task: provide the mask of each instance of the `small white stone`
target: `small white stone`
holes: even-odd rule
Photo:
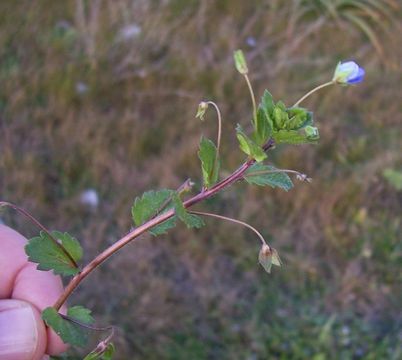
[[[122,28],[119,33],[119,39],[124,40],[130,40],[137,37],[141,34],[142,30],[140,26],[134,23],[133,23]]]
[[[257,42],[255,38],[251,36],[249,36],[248,38],[247,36],[246,42],[249,47],[255,47],[257,44]]]
[[[60,30],[66,31],[71,29],[72,28],[72,24],[69,21],[65,20],[59,20],[56,24],[56,28]]]
[[[350,334],[350,330],[349,326],[345,325],[341,328],[341,331],[344,336],[348,336]]]
[[[80,196],[80,201],[83,205],[88,206],[92,208],[97,208],[99,204],[99,197],[97,191],[94,189],[87,189],[82,192]]]
[[[77,93],[80,94],[85,94],[88,90],[88,85],[83,82],[77,82],[75,88]]]

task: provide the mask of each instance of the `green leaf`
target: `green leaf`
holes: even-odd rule
[[[319,135],[318,128],[309,125],[304,128],[304,130],[307,138],[310,142],[312,141],[316,141],[319,139]]]
[[[218,179],[220,163],[217,157],[217,149],[214,143],[210,140],[204,137],[201,137],[200,146],[198,154],[200,161],[201,159],[201,164],[204,184],[208,189],[212,185],[216,183]]]
[[[311,143],[317,143],[318,138],[309,138],[308,135],[307,135],[295,130],[280,130],[278,131],[273,133],[273,137],[274,139],[277,144],[284,143],[288,144],[297,145]]]
[[[63,246],[74,260],[76,262],[80,261],[83,255],[83,250],[80,244],[76,239],[66,232],[64,233],[57,231],[53,231],[52,234],[56,239],[60,240]]]
[[[64,343],[81,347],[85,346],[88,340],[88,329],[85,328],[71,321],[64,318],[52,307],[47,307],[42,313],[42,318],[46,323],[49,326],[60,336]],[[91,324],[95,321],[90,314],[91,311],[81,306],[76,306],[68,309],[67,316],[68,316],[79,322],[87,325]]]
[[[234,53],[234,59],[236,68],[239,72],[239,73],[244,75],[248,73],[248,69],[245,57],[242,50],[236,50]]]
[[[115,350],[113,343],[109,343],[104,350],[95,350],[88,354],[84,359],[85,360],[112,360]]]
[[[254,138],[257,144],[257,145],[261,146],[266,143],[267,139],[268,140],[272,133],[272,121],[270,118],[270,116],[265,109],[264,109],[260,106],[257,111],[257,116],[255,126]]]
[[[289,120],[289,116],[283,103],[279,101],[275,106],[275,107],[273,111],[273,120],[274,126],[276,130],[280,130],[285,128],[286,124]]]
[[[132,215],[134,222],[136,226],[140,226],[147,221],[157,214],[161,210],[163,206],[167,205],[172,198],[175,193],[175,191],[167,189],[163,189],[158,191],[149,191],[144,193],[141,197],[137,197],[132,208]],[[166,233],[167,230],[174,227],[176,223],[174,218],[171,218],[160,224],[155,226],[148,231],[155,236]]]
[[[273,112],[274,107],[274,103],[273,98],[271,94],[268,90],[265,90],[261,99],[260,107],[262,107],[267,113],[267,114],[271,115]]]
[[[31,238],[25,247],[25,251],[28,256],[28,260],[35,263],[38,263],[37,269],[46,271],[51,269],[56,274],[64,275],[65,276],[74,275],[78,273],[79,269],[65,252],[66,250],[73,259],[80,259],[82,255],[82,250],[78,242],[68,234],[56,233],[56,234],[60,235],[63,246],[66,245],[65,251],[45,232],[41,230],[39,236]]]
[[[274,104],[272,96],[267,90],[265,90],[261,99],[257,112],[257,116],[255,120],[254,127],[255,131],[254,134],[254,138],[257,144],[261,146],[267,141],[272,134],[273,128],[273,124],[272,115],[274,108]]]
[[[166,234],[168,230],[175,227],[176,225],[176,216],[173,216],[173,217],[151,228],[149,231],[153,236],[157,236],[159,235]]]
[[[240,149],[245,153],[250,156],[254,159],[259,162],[263,161],[267,156],[263,149],[246,135],[240,125],[238,123],[236,130],[236,134],[240,145]]]
[[[86,324],[90,324],[94,323],[94,319],[91,315],[91,310],[88,309],[82,306],[78,305],[79,306],[75,306],[68,308],[67,315],[68,316],[82,323]]]
[[[173,199],[174,205],[174,206],[176,213],[176,214],[179,218],[181,220],[185,223],[188,228],[200,228],[205,225],[204,221],[199,216],[192,214],[189,213],[185,208],[180,198],[176,193]]]
[[[312,125],[313,121],[313,113],[306,110],[306,109],[297,107],[295,108],[291,108],[287,109],[289,120],[285,125],[286,130],[298,130],[308,125]]]
[[[147,221],[157,213],[161,208],[173,195],[174,191],[166,189],[155,191],[152,190],[144,193],[141,198],[137,197],[134,202],[132,209],[132,214],[134,222],[136,226],[140,226]]]
[[[270,247],[266,244],[263,244],[260,250],[258,258],[260,263],[266,271],[266,272],[270,273],[271,271],[272,265],[281,266],[281,262],[278,254],[276,250]]]
[[[261,186],[265,186],[268,185],[274,188],[278,187],[286,191],[290,190],[294,186],[290,178],[286,173],[280,172],[274,172],[276,168],[272,166],[260,164],[257,163],[250,167],[245,174],[244,178],[248,183]]]
[[[402,171],[400,171],[390,168],[386,168],[382,173],[383,176],[389,183],[391,185],[398,191],[402,191]]]

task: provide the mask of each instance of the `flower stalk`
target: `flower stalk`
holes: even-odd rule
[[[325,83],[318,86],[311,90],[299,99],[293,106],[294,107],[296,107],[301,103],[307,98],[313,94],[321,89],[322,89],[331,85],[333,85],[336,83],[332,80],[330,81]]]

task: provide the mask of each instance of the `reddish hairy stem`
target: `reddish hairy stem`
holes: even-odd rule
[[[102,252],[83,268],[81,272],[74,276],[65,288],[64,291],[54,305],[55,310],[60,309],[67,299],[80,283],[87,276],[98,266],[121,248],[126,245],[151,228],[167,220],[176,214],[173,208],[171,210],[159,215],[134,229],[122,238],[113,244]],[[249,159],[230,175],[209,189],[205,189],[193,197],[183,203],[184,207],[188,208],[214,195],[239,180],[241,180],[245,172],[255,163],[255,159]],[[265,152],[274,146],[274,142],[271,138],[263,147]]]

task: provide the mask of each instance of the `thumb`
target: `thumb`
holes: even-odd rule
[[[39,360],[43,358],[45,352],[47,339],[46,334],[46,329],[39,312],[35,307],[27,302],[18,300],[0,300],[0,360]]]

